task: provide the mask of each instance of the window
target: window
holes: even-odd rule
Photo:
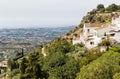
[[[94,45],[94,42],[90,42],[91,45]]]
[[[90,32],[90,29],[88,29],[88,32]]]

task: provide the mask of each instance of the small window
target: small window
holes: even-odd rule
[[[115,36],[115,33],[111,34],[109,35],[111,36]]]
[[[88,32],[90,32],[90,29],[88,29]]]
[[[90,42],[91,45],[94,45],[94,42]]]

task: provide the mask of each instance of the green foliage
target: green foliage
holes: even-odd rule
[[[120,54],[120,45],[115,45],[114,47],[110,48],[110,51],[119,52]]]
[[[120,79],[120,73],[116,73],[113,77],[113,79]]]
[[[8,66],[10,70],[11,71],[15,69],[19,68],[19,66],[18,62],[11,59],[9,59],[8,64]]]
[[[92,15],[96,14],[96,10],[94,9],[88,13],[91,15]]]
[[[99,4],[98,6],[97,4],[97,10],[101,13],[103,13],[105,10],[105,8],[103,4]]]
[[[118,5],[114,4],[109,5],[106,9],[108,12],[113,12],[119,10],[119,9]]]
[[[106,39],[104,40],[98,45],[102,46],[106,46],[110,45],[110,41]]]
[[[24,51],[23,47],[20,52],[17,52],[16,56],[12,59],[15,61],[23,57],[24,55]]]
[[[27,69],[27,62],[28,62],[26,58],[23,58],[21,61],[20,65],[19,69],[20,67],[21,74],[24,74],[25,72],[26,67]]]
[[[92,14],[90,15],[89,15],[87,19],[88,21],[88,22],[92,23],[95,22],[94,17],[96,15]]]
[[[54,40],[52,44],[51,44],[45,49],[48,50],[49,53],[53,53],[58,52],[67,53],[74,50],[74,47],[71,42],[70,44],[66,39],[60,39],[62,38]]]
[[[54,42],[49,45],[50,46],[49,50],[48,54],[49,53],[46,57],[43,57],[43,56],[40,51],[41,51],[41,48],[36,49],[34,52],[30,53],[24,58],[21,59],[19,68],[20,70],[20,79],[76,79],[112,79],[113,77],[116,78],[116,77],[115,73],[119,73],[120,69],[120,50],[119,45],[117,45],[110,49],[108,52],[104,53],[104,54],[99,52],[97,48],[96,48],[89,50],[85,48],[83,44],[81,44],[71,45],[70,43],[63,39],[59,40],[61,39],[53,41]],[[67,52],[63,51],[63,49],[65,50],[69,48],[67,47],[63,48],[64,46],[68,46],[66,45],[70,45],[70,48],[74,47],[74,49],[70,50]],[[51,50],[51,47],[54,50],[54,51]],[[64,41],[61,41],[62,40]]]
[[[103,40],[102,41],[99,45],[100,46],[105,46],[107,51],[108,51],[111,45],[111,41],[108,39],[110,38]]]
[[[20,79],[33,79],[46,78],[47,74],[46,72],[42,70],[41,66],[41,62],[39,60],[39,56],[40,56],[39,52],[33,52],[35,53],[31,53],[28,55],[28,59],[24,58],[22,60],[20,64],[20,76],[21,74]],[[45,75],[46,75],[46,76],[45,77]]]
[[[110,13],[115,11],[119,11],[120,9],[120,5],[117,5],[113,3],[114,4],[109,5],[106,9],[103,4],[99,4],[97,7],[97,12],[104,13],[106,12],[104,11],[109,12],[110,12]]]
[[[100,57],[100,56],[103,54],[99,52],[98,49],[93,49],[85,51],[88,52],[83,55],[82,53],[82,58],[80,58],[81,63],[81,67],[82,66],[86,65]]]
[[[100,23],[106,22],[105,21],[103,18],[103,16],[102,18],[101,16],[97,18],[97,21]]]
[[[70,61],[66,62],[66,64],[62,66],[58,67],[55,68],[50,70],[50,75],[48,79],[75,79],[76,75],[76,74],[79,70],[80,64],[79,66],[79,62],[73,59],[70,59]]]
[[[82,23],[78,26],[81,28],[83,28],[84,25]]]
[[[111,19],[106,18],[105,21],[105,23],[111,23]]]
[[[100,10],[105,8],[103,4],[99,4],[98,6],[97,4],[97,10]]]
[[[68,36],[71,34],[69,33],[65,34]]]
[[[112,79],[112,78],[114,74],[115,73],[119,71],[120,71],[120,65],[119,67],[120,57],[120,53],[115,52],[111,51],[109,51],[107,52],[101,56],[101,57],[87,65],[82,67],[80,70],[80,71],[77,75],[76,79]]]
[[[79,35],[75,33],[73,35],[76,37]]]
[[[117,13],[115,14],[111,14],[109,13],[116,12],[120,12],[120,5],[112,4],[107,7],[108,8],[104,7],[104,5],[103,4],[99,4],[98,6],[97,4],[97,8],[92,10],[93,11],[88,12],[88,14],[82,18],[84,19],[80,22],[83,23],[110,23],[111,21],[111,19],[112,17],[117,15]]]
[[[52,68],[64,65],[65,63],[65,54],[60,52],[56,52],[56,53],[51,54],[48,56],[47,57],[46,59],[45,57],[45,63],[44,61],[45,65],[44,66],[45,70],[50,70]]]
[[[62,73],[63,71],[62,75],[62,79],[75,79],[76,75],[76,74],[79,70],[79,68],[80,66],[78,61],[72,60],[74,61],[67,62],[62,68]]]
[[[77,43],[79,44],[75,44],[75,47],[82,47],[86,46],[82,43]]]
[[[12,78],[20,73],[20,70],[19,69],[15,69],[10,73],[9,78]]]
[[[0,62],[4,60],[4,57],[1,57],[0,60]]]

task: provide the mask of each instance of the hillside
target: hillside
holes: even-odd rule
[[[77,26],[65,35],[63,37],[70,40],[73,39],[74,36],[78,38],[79,38],[80,33],[82,32],[82,28],[84,25],[85,24],[90,24],[88,25],[93,27],[98,26],[98,27],[105,26],[106,27],[111,24],[112,18],[116,18],[120,16],[120,6],[115,4],[112,4],[105,8],[103,4],[99,4],[96,8],[86,14],[82,19],[80,23],[81,24],[77,24],[79,25]]]
[[[9,79],[55,79],[119,79],[120,77],[120,44],[116,43],[115,44],[111,44],[110,40],[105,40],[96,47],[91,49],[86,48],[86,46],[82,43],[77,44],[73,45],[72,42],[73,37],[79,38],[79,35],[82,33],[84,24],[87,24],[92,27],[98,26],[99,27],[103,26],[104,27],[109,27],[107,26],[111,24],[111,19],[117,17],[116,15],[119,15],[120,7],[119,5],[113,4],[109,5],[106,9],[104,6],[105,5],[99,4],[96,9],[92,10],[92,11],[87,13],[87,15],[86,15],[78,26],[66,34],[60,37],[53,40],[47,44],[43,46],[39,47],[32,51],[27,54],[24,54],[23,51],[21,53],[17,54],[15,59],[13,59],[9,60],[9,64],[7,69],[5,70],[7,71],[6,73],[1,75],[0,78],[6,77]],[[100,47],[102,47],[102,46],[106,48],[106,50],[104,51],[100,51]],[[45,54],[47,55],[43,55],[43,53]],[[92,18],[89,17],[93,16],[92,17]],[[94,17],[93,15],[94,13]]]

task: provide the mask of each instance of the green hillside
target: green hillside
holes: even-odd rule
[[[9,65],[7,69],[6,75],[9,75],[5,78],[8,79],[120,79],[120,44],[118,44],[112,45],[110,49],[108,49],[104,52],[100,52],[99,46],[95,48],[91,49],[87,49],[82,43],[80,44],[73,45],[71,41],[73,36],[79,36],[79,35],[82,31],[83,23],[97,24],[102,25],[106,25],[107,23],[111,23],[111,18],[114,17],[118,17],[115,15],[119,15],[120,7],[119,5],[113,4],[109,5],[106,9],[104,6],[105,5],[99,4],[96,9],[93,10],[86,15],[78,26],[65,35],[62,36],[53,40],[47,44],[43,46],[39,47],[32,51],[26,54],[25,54],[22,52],[18,54],[17,55],[14,59],[9,60]],[[43,54],[42,49],[44,46],[44,52],[46,55],[45,57]],[[5,75],[1,75],[0,78],[3,78],[4,76]],[[115,12],[114,14],[113,16],[113,12]],[[92,17],[92,18],[89,17],[93,16]]]

